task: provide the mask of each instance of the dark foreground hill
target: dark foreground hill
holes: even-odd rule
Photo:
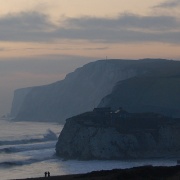
[[[45,179],[54,180],[73,180],[75,179],[80,180],[78,179],[85,180],[122,180],[120,179],[125,180],[179,180],[180,176],[180,166],[168,167],[159,167],[145,166],[143,167],[138,167],[127,169],[119,169],[109,170],[95,171],[90,173],[84,174],[69,175],[61,176],[57,176],[45,178],[46,177],[37,178],[33,178],[23,179],[26,180],[47,180]]]
[[[167,60],[153,59],[146,59],[144,60],[101,60],[87,64],[71,73],[67,75],[65,79],[49,85],[22,89],[15,91],[11,114],[16,120],[39,121],[57,121],[61,123],[65,123],[65,119],[84,112],[90,111],[100,103],[100,107],[110,106],[114,107],[121,106],[134,111],[141,109],[150,111],[163,112],[167,110],[168,114],[172,114],[176,113],[178,115],[179,113],[177,108],[179,104],[179,90],[180,62]],[[116,101],[112,100],[111,96],[102,100],[106,96],[111,93],[113,88],[118,81],[118,86],[123,83],[123,88],[118,88],[116,86],[114,91]],[[150,81],[150,90],[148,85]],[[116,89],[118,89],[118,94],[116,93]]]

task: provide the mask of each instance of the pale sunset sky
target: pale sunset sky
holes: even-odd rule
[[[13,91],[18,88],[47,84],[52,83],[63,78],[68,73],[88,62],[106,58],[106,56],[110,59],[114,58],[125,59],[162,58],[180,60],[180,0],[93,0],[89,1],[85,0],[0,0],[0,117],[10,111],[13,95]]]

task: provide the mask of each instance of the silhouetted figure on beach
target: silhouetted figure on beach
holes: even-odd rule
[[[48,177],[50,177],[50,172],[48,170]]]
[[[46,172],[45,172],[44,173],[46,178],[48,173]]]

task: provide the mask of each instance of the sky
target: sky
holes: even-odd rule
[[[180,60],[180,0],[90,0],[92,1],[79,0],[0,0],[0,95],[0,116],[9,112],[11,107],[14,89],[47,84],[63,79],[67,73],[74,71],[77,68],[91,61],[108,58],[109,59],[131,59],[154,58],[162,58]]]

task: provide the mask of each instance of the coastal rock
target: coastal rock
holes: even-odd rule
[[[119,118],[113,119],[113,121],[117,121],[113,125],[112,121],[112,116],[106,115],[98,115],[95,111],[86,113],[67,119],[66,123],[59,137],[58,141],[56,145],[56,151],[57,155],[65,159],[81,159],[85,160],[94,159],[128,159],[157,158],[180,157],[180,133],[179,129],[180,125],[180,120],[168,118],[163,116],[155,115],[149,118],[149,114],[144,114],[143,117],[136,114],[129,114],[132,116],[126,119]],[[153,118],[155,123],[150,127],[145,125]],[[145,121],[144,125],[140,122]],[[136,125],[131,124],[134,122]],[[123,121],[126,121],[126,125]],[[142,118],[139,120],[140,116]]]
[[[22,106],[25,98],[28,93],[32,90],[32,87],[28,87],[30,88],[24,88],[15,90],[14,92],[14,96],[13,100],[12,105],[10,116],[12,117],[16,117]]]
[[[91,111],[95,107],[111,107],[115,109],[122,106],[130,112],[152,112],[163,113],[166,115],[173,115],[178,118],[180,115],[179,105],[180,99],[179,93],[180,89],[179,82],[180,62],[167,60],[155,59],[145,59],[143,60],[101,60],[87,64],[71,73],[66,76],[64,80],[60,81],[44,86],[34,87],[30,89],[23,89],[27,92],[24,94],[22,90],[16,91],[20,93],[15,93],[11,112],[15,120],[32,121],[56,121],[64,125],[65,119],[87,111]]]
[[[113,128],[97,127],[93,127],[83,126],[82,124],[76,123],[72,121],[69,119],[66,124],[60,135],[59,140],[56,146],[56,151],[58,155],[64,158],[73,159],[114,159],[119,158],[117,159],[122,159],[126,156],[130,156],[135,157],[137,156],[137,149],[138,147],[137,140],[134,136],[130,135],[126,135],[120,134]],[[128,149],[128,151],[125,150]]]
[[[61,123],[64,123],[66,119],[75,115],[91,110],[98,105],[101,99],[106,95],[110,93],[113,87],[118,81],[130,78],[145,72],[143,68],[139,67],[142,62],[129,61],[125,60],[102,60],[87,64],[82,67],[77,69],[73,72],[67,75],[64,80],[60,81],[44,86],[34,87],[22,98],[23,101],[19,102],[18,97],[16,92],[15,94],[13,104],[11,112],[13,112],[13,117],[15,114],[15,120],[40,121],[57,121]],[[21,90],[17,90],[18,92],[22,92]]]
[[[156,64],[157,72],[155,71],[152,73],[140,76],[133,77],[126,80],[119,81],[114,87],[111,93],[103,98],[97,107],[110,107],[115,110],[122,106],[125,109],[129,112],[135,113],[136,112],[140,113],[147,112],[153,112],[176,118],[180,118],[180,85],[179,87],[180,81],[180,62],[165,61],[167,62],[162,64],[162,68],[160,64]]]

